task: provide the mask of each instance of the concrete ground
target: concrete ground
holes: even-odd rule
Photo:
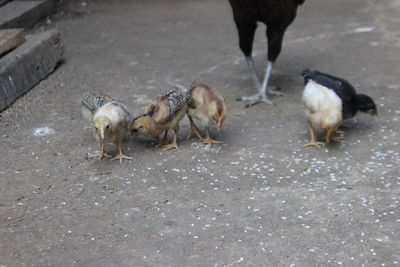
[[[374,1],[342,0],[309,0],[299,9],[297,18],[287,31],[283,50],[273,74],[272,83],[280,86],[286,95],[274,98],[276,107],[263,104],[247,109],[234,98],[253,93],[247,68],[237,44],[237,35],[228,1],[161,0],[67,2],[53,20],[34,29],[38,31],[54,27],[60,31],[66,47],[65,61],[54,73],[1,114],[0,131],[1,152],[0,167],[0,266],[368,266],[391,266],[400,264],[400,226],[399,123],[400,5],[397,0]],[[97,146],[80,114],[79,98],[83,92],[91,90],[106,92],[124,101],[134,114],[140,114],[151,98],[170,89],[173,82],[188,86],[196,77],[225,94],[229,115],[218,138],[224,141],[224,145],[209,147],[198,144],[197,139],[183,140],[188,131],[188,120],[183,121],[179,151],[164,151],[152,147],[148,138],[127,142],[123,148],[135,159],[122,163],[87,159],[87,154],[97,150]],[[299,74],[307,66],[348,78],[359,91],[371,95],[377,102],[379,114],[377,118],[362,114],[347,123],[353,127],[345,130],[343,145],[330,145],[322,150],[302,147],[309,140],[301,99],[303,81]],[[265,59],[264,26],[260,25],[255,44],[256,63],[261,75]]]

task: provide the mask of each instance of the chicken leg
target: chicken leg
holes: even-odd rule
[[[269,61],[267,62],[267,66],[263,82],[261,85],[257,86],[257,84],[260,84],[259,80],[257,83],[258,78],[253,78],[258,76],[255,72],[254,63],[251,58],[251,63],[249,63],[249,67],[250,71],[252,75],[255,86],[258,92],[254,95],[248,96],[243,96],[238,98],[237,100],[240,101],[245,101],[249,103],[245,107],[250,107],[259,103],[264,102],[268,104],[274,105],[274,102],[269,99],[267,95],[268,94],[273,95],[277,95],[282,96],[283,94],[277,91],[276,92],[276,87],[272,87],[268,86],[268,83],[272,72],[273,66],[273,62]]]
[[[238,97],[237,101],[245,101],[249,103],[245,106],[248,107],[255,105],[262,102],[269,104],[273,104],[275,103],[268,98],[267,94],[274,95],[284,95],[276,90],[276,87],[268,86],[270,77],[273,69],[274,63],[278,57],[281,51],[284,33],[287,27],[286,25],[268,25],[267,28],[268,52],[268,59],[263,81],[261,85],[257,76],[255,65],[251,56],[252,50],[252,44],[256,27],[252,28],[241,21],[236,21],[239,33],[239,38],[240,46],[245,55],[246,60],[251,74],[254,85],[258,91],[255,95]],[[249,28],[252,31],[248,32]]]

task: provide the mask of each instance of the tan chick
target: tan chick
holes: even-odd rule
[[[146,107],[145,114],[134,119],[130,125],[131,137],[135,137],[139,135],[145,135],[154,137],[159,143],[159,136],[165,131],[163,141],[159,144],[163,144],[163,149],[167,150],[175,148],[178,149],[177,140],[179,129],[179,123],[185,115],[187,108],[187,93],[176,89],[175,89],[153,100],[153,102]],[[167,145],[167,134],[170,129],[174,130],[173,142]]]
[[[188,136],[189,140],[193,131],[199,138],[203,144],[209,144],[209,145],[222,143],[223,142],[211,139],[209,131],[211,127],[215,127],[218,133],[227,115],[227,110],[224,98],[220,93],[204,84],[198,82],[194,82],[191,87],[188,93],[188,107],[187,114],[191,124],[191,130]],[[200,134],[197,126],[198,125],[205,129],[206,136],[204,139]],[[196,121],[197,125],[195,123],[194,120]]]
[[[89,156],[92,157],[98,157],[100,161],[104,157],[112,157],[105,152],[105,145],[116,144],[118,148],[119,154],[110,160],[118,160],[122,163],[122,159],[133,159],[123,154],[122,149],[122,141],[126,132],[127,132],[131,119],[131,115],[127,107],[117,100],[114,100],[109,96],[102,94],[91,92],[84,95],[81,102],[84,107],[82,111],[85,118],[85,113],[87,119],[90,118],[90,111],[92,114],[92,132],[95,139],[99,142],[100,148],[100,154]]]

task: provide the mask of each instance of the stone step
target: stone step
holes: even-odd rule
[[[0,30],[0,56],[22,44],[25,40],[24,32],[23,29],[2,29],[4,30]]]
[[[12,1],[0,7],[0,29],[11,28],[24,28],[26,29],[31,27],[39,21],[49,15],[54,11],[55,7],[53,0],[41,0],[39,1]]]
[[[54,30],[50,30],[45,32],[29,36],[26,37],[26,41],[21,45],[12,51],[0,58],[0,112],[8,106],[23,94],[27,92],[43,79],[47,77],[55,68],[62,58],[64,49],[58,31]]]

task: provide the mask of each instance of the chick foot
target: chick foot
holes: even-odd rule
[[[308,143],[304,145],[304,147],[313,146],[320,148],[321,148],[321,145],[325,145],[325,143],[323,142],[321,142],[313,140]]]
[[[216,144],[220,144],[224,143],[222,141],[214,140],[210,138],[206,138],[202,140],[201,143],[204,144],[209,145]]]
[[[324,142],[320,142],[316,140],[316,137],[314,131],[312,127],[311,126],[309,130],[310,134],[310,142],[304,145],[304,147],[313,146],[320,148],[321,148],[321,145],[325,145],[325,143]]]
[[[119,153],[118,155],[111,159],[111,161],[113,161],[119,159],[120,163],[122,163],[123,159],[130,160],[134,159],[132,158],[134,157],[129,157],[123,154],[124,153]]]
[[[157,148],[162,147],[166,145],[168,145],[168,140],[166,139],[162,139],[161,141],[157,141],[155,144],[156,149]]]
[[[213,140],[210,135],[209,130],[209,128],[207,128],[205,129],[206,133],[206,137],[201,139],[203,140],[200,142],[203,144],[211,145],[210,146],[213,144],[220,144],[224,142],[221,141]]]
[[[173,137],[173,142],[171,144],[165,145],[163,146],[163,150],[175,149],[179,150],[177,143],[177,133],[175,133]]]
[[[122,149],[122,140],[119,140],[118,144],[118,148],[119,152],[118,155],[111,159],[111,161],[113,161],[119,159],[120,163],[122,163],[123,159],[131,160],[134,158],[130,157],[129,157],[123,154]]]
[[[329,139],[333,142],[339,143],[343,143],[344,139],[343,137],[333,137],[333,136]]]
[[[178,150],[179,150],[178,146],[176,142],[173,142],[173,143],[166,145],[163,146],[163,150],[167,150],[174,149],[174,148]]]
[[[99,161],[103,158],[106,157],[111,158],[112,156],[104,152],[99,152],[101,153],[90,155],[88,155],[88,158],[92,158],[97,157]]]
[[[92,155],[88,155],[88,158],[98,157],[99,162],[102,158],[107,157],[112,157],[112,156],[106,153],[105,150],[105,146],[104,144],[100,144],[100,152],[97,154]]]
[[[167,129],[162,140],[161,141],[157,138],[155,145],[156,148],[162,147],[163,146],[168,145],[168,131]]]

